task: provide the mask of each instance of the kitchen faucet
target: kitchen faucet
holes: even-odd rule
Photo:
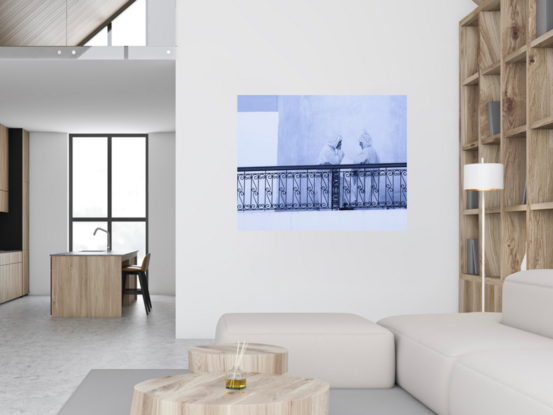
[[[111,252],[111,242],[110,233],[106,230],[102,228],[96,228],[93,235],[97,235],[96,234],[98,230],[105,232],[107,235],[107,252]]]

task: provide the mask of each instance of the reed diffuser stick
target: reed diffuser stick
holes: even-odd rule
[[[244,355],[248,345],[248,343],[244,341],[240,350],[240,342],[238,342],[237,349],[237,353],[235,359],[235,361],[233,379],[236,379],[237,370],[242,362],[243,358]]]

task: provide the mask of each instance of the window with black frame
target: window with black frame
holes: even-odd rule
[[[148,252],[148,135],[115,134],[110,135],[72,134],[69,139],[69,162],[70,188],[69,207],[69,251],[100,250],[107,250],[107,234],[102,232],[93,233],[97,227],[109,231],[113,251],[125,251],[138,250],[138,265]]]

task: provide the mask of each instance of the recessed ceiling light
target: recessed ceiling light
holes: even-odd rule
[[[58,55],[61,55],[62,51],[61,53],[61,50],[58,50],[57,54],[58,52]]]
[[[75,49],[74,51],[73,49],[72,54],[75,55],[76,53]]]
[[[169,50],[167,50],[167,54],[170,55],[171,53],[171,51]]]

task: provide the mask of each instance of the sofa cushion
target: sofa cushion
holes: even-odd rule
[[[553,340],[520,330],[501,324],[501,313],[466,313],[455,314],[415,315],[392,317],[381,320],[379,324],[393,332],[396,343],[396,379],[398,384],[431,409],[440,415],[447,415],[449,411],[448,397],[451,372],[455,363],[459,357],[472,352],[483,350],[522,349],[553,349]]]
[[[390,331],[362,317],[352,314],[306,313],[249,313],[245,314],[224,314],[217,324],[216,343],[230,343],[242,341],[277,345],[288,349],[288,373],[292,375],[318,379],[326,381],[334,388],[391,388],[395,382],[395,366],[394,337]]]
[[[522,414],[543,415],[553,415],[553,350],[537,350],[533,351],[519,350],[498,350],[472,353],[468,355],[461,357],[455,365],[452,374],[450,392],[450,415],[518,415]]]
[[[513,274],[506,278],[503,288],[503,324],[516,328],[551,338],[553,338],[553,298],[553,270],[531,270]]]

